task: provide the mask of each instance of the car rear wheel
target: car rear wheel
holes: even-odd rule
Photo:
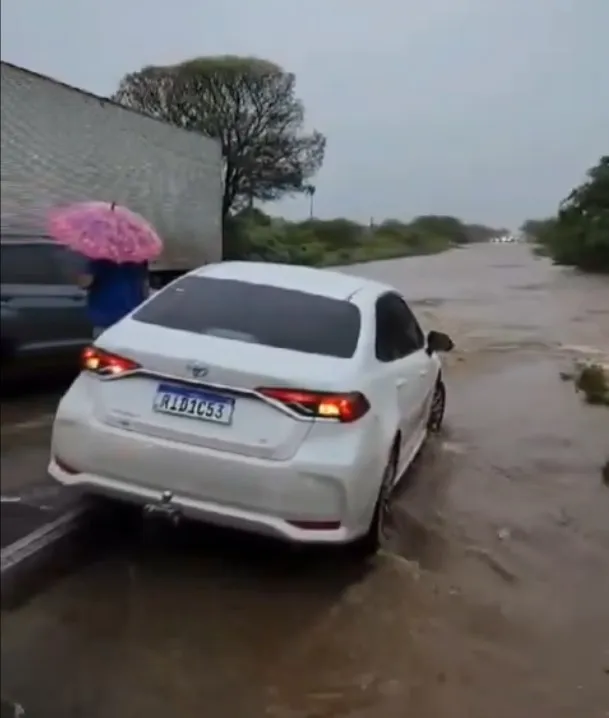
[[[375,555],[388,539],[391,525],[391,503],[393,491],[395,486],[398,467],[399,448],[396,442],[392,450],[383,473],[379,494],[371,523],[367,532],[356,544],[356,551],[359,556],[366,557]]]
[[[430,408],[427,427],[430,432],[436,433],[441,429],[444,419],[446,404],[446,389],[443,382],[440,378],[436,384]]]

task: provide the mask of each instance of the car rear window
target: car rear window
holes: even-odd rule
[[[47,285],[66,285],[73,284],[77,275],[82,272],[85,265],[84,259],[65,248],[52,242],[38,241],[35,237],[30,241],[24,238],[17,241],[6,241],[1,244],[1,259],[0,263],[2,284]]]
[[[306,353],[343,358],[352,358],[358,342],[361,320],[359,309],[349,302],[279,287],[227,279],[188,276],[183,278],[157,295],[133,315],[134,320],[168,328],[210,335]]]

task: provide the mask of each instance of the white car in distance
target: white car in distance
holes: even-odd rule
[[[177,518],[182,516],[278,537],[292,542],[337,544],[354,542],[373,553],[384,539],[391,491],[418,452],[430,430],[438,430],[443,419],[446,395],[438,352],[452,349],[450,337],[435,331],[425,336],[403,297],[393,287],[344,273],[298,266],[248,262],[225,262],[202,267],[176,280],[106,331],[83,353],[82,370],[60,402],[54,421],[49,472],[60,483],[93,494],[139,503],[147,512]]]

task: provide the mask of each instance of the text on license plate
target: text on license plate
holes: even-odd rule
[[[186,417],[221,424],[231,424],[235,403],[234,399],[205,391],[167,384],[159,384],[152,408],[158,412]]]

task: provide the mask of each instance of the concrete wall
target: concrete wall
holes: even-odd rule
[[[1,233],[44,234],[46,212],[54,205],[93,199],[123,204],[147,218],[164,239],[166,250],[158,267],[185,267],[221,259],[221,155],[219,142],[179,129],[118,106],[113,103],[3,62],[1,68]]]

